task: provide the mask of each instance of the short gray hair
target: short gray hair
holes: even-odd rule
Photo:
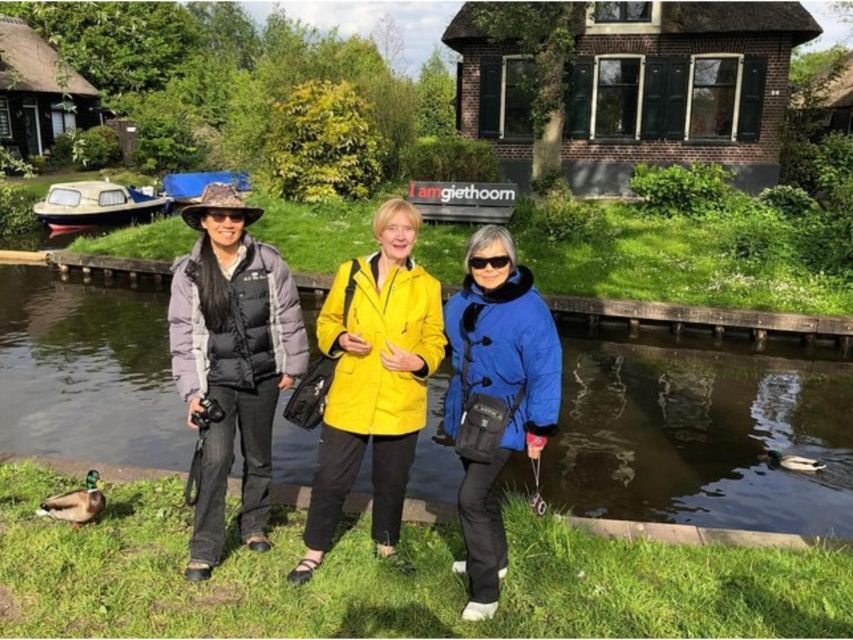
[[[470,273],[469,260],[473,256],[478,252],[490,246],[497,240],[502,243],[510,260],[511,271],[517,264],[517,252],[515,243],[509,231],[504,227],[497,225],[490,224],[479,229],[469,238],[464,262],[464,266],[467,273]]]

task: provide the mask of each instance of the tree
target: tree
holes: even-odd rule
[[[405,60],[402,55],[404,50],[404,46],[399,27],[389,13],[384,13],[378,20],[371,33],[371,38],[387,64],[394,71],[401,74],[405,69]]]
[[[163,88],[174,71],[198,46],[199,29],[189,10],[176,2],[14,2],[4,4],[1,12],[23,18],[44,38],[58,50],[63,59],[99,89],[109,96],[120,95],[126,92],[155,90]]]
[[[566,87],[564,82],[567,66],[573,58],[575,38],[585,17],[587,2],[483,2],[474,4],[474,24],[493,41],[516,41],[520,53],[530,55],[534,62],[523,83],[531,97],[531,113],[534,131],[533,164],[533,181],[540,181],[561,171],[561,148],[565,115],[563,106]]]
[[[440,137],[453,135],[455,131],[455,115],[454,98],[456,89],[454,79],[448,71],[437,46],[428,60],[422,65],[417,83],[418,108],[417,119],[417,130],[419,136],[435,136]]]
[[[241,69],[252,69],[256,60],[260,53],[260,40],[253,22],[238,2],[190,2],[186,6],[200,28],[200,43],[207,53],[214,55],[218,58],[229,58]]]

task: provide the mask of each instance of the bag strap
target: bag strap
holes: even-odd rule
[[[356,285],[354,280],[355,276],[360,270],[360,264],[356,258],[352,258],[351,270],[347,286],[345,290],[345,294],[343,314],[343,324],[346,329],[348,314],[351,306],[355,291]]]

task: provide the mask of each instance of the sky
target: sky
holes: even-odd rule
[[[463,3],[459,1],[428,1],[414,2],[360,1],[342,2],[313,0],[309,2],[282,1],[278,3],[285,11],[287,15],[325,31],[337,26],[342,36],[359,35],[368,39],[382,16],[390,15],[400,30],[404,48],[396,69],[412,77],[416,77],[423,62],[430,57],[436,45],[448,61],[454,52],[441,43],[441,35]],[[808,1],[803,3],[824,30],[824,35],[808,45],[808,49],[825,49],[837,43],[853,46],[853,24],[844,24],[829,12],[828,2]],[[276,5],[272,2],[247,1],[241,3],[248,13],[259,25],[263,25],[267,17]]]

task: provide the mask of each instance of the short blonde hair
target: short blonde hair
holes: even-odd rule
[[[389,225],[391,220],[397,213],[402,212],[407,216],[417,234],[422,224],[422,216],[416,207],[402,198],[391,198],[383,203],[375,213],[372,225],[374,237],[378,240],[380,235]]]

